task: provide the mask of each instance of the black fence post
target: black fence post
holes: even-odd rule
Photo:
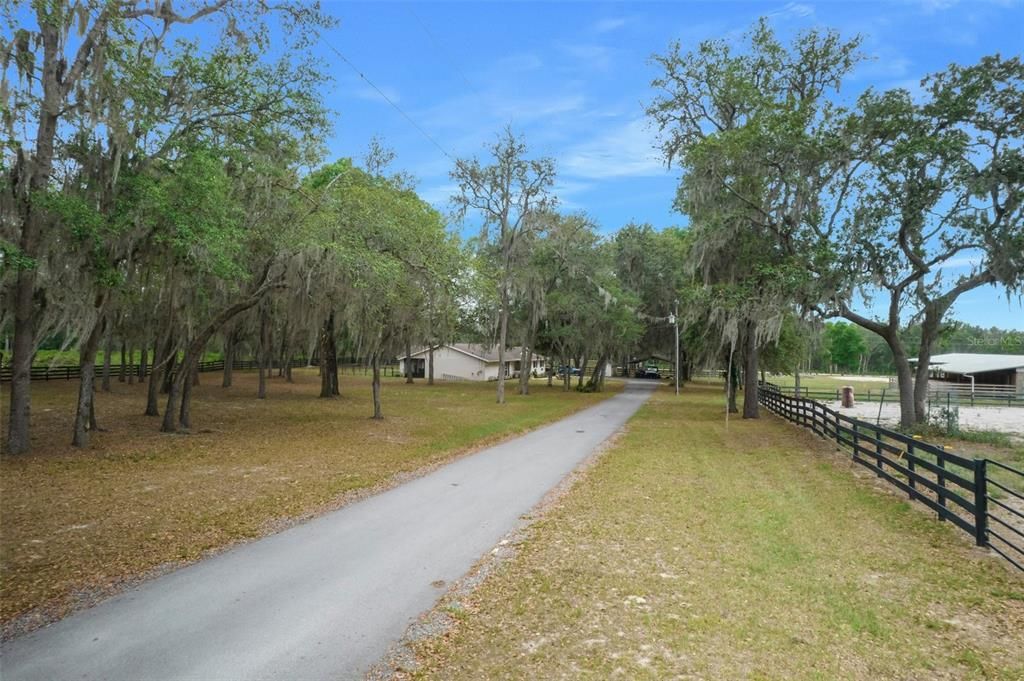
[[[975,523],[975,537],[977,545],[982,547],[987,545],[987,459],[974,459],[974,493]]]
[[[941,470],[937,474],[937,479],[938,489],[937,491],[938,503],[941,508],[937,513],[940,521],[946,521],[943,511],[946,507],[945,484],[945,476],[941,471],[945,471],[945,460],[940,453],[936,457],[937,467]]]
[[[916,494],[916,485],[914,477],[915,469],[914,445],[911,442],[906,445],[908,468],[911,474],[908,477],[908,484],[910,489],[909,496],[910,499],[914,499]]]
[[[879,429],[876,427],[874,433],[876,441],[876,465],[880,472],[884,469],[882,452],[883,451],[881,439],[882,435]]]

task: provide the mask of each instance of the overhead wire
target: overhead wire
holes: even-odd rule
[[[407,10],[413,17],[427,36],[437,51],[456,73],[469,90],[473,92],[483,103],[484,99],[478,88],[476,88],[456,62],[430,29],[426,23],[415,11],[411,6],[407,6]]]
[[[372,81],[350,60],[333,45],[327,42],[321,37],[320,42],[331,50],[365,82],[374,90],[411,125],[418,131],[440,151],[445,157],[454,162],[454,158],[445,150],[443,146],[422,127],[381,89]]]

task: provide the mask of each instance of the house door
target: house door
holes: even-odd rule
[[[413,378],[424,378],[425,376],[426,360],[421,358],[412,358],[410,366]]]

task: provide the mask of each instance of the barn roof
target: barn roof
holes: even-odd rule
[[[950,353],[932,356],[929,365],[947,373],[962,374],[970,374],[1024,368],[1024,355],[1012,355],[969,353]]]

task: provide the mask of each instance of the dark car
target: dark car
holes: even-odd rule
[[[577,367],[562,366],[558,368],[557,373],[558,376],[565,376],[567,372],[571,376],[580,376],[580,369]]]
[[[655,366],[648,366],[643,370],[642,377],[647,378],[660,379],[661,377],[660,369]]]

